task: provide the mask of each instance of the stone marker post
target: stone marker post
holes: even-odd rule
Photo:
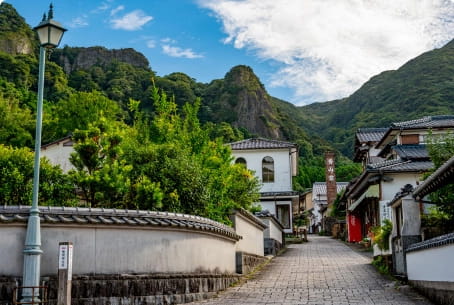
[[[73,248],[73,244],[70,242],[59,242],[58,269],[58,286],[57,305],[71,305],[71,295],[72,273],[72,266]]]

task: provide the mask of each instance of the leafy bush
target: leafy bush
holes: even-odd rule
[[[0,205],[30,205],[32,196],[33,169],[34,165],[34,154],[27,148],[12,148],[0,144]],[[54,166],[49,163],[47,159],[42,159],[40,169],[39,205],[70,205],[74,204],[75,198],[74,188],[71,182],[58,166]]]
[[[375,268],[376,267],[379,272],[380,273],[386,275],[390,274],[390,272],[389,267],[387,262],[384,258],[383,256],[377,256],[373,258],[372,264]]]
[[[373,227],[371,231],[372,232],[371,237],[373,243],[377,245],[380,250],[384,251],[389,250],[389,238],[392,231],[392,224],[391,220],[387,219],[385,219],[382,226]]]

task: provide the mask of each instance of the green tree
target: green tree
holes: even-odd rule
[[[132,176],[131,181],[137,181],[139,177],[145,177],[162,191],[162,205],[157,205],[151,202],[157,209],[200,215],[228,223],[228,215],[232,209],[241,207],[246,209],[251,207],[252,203],[258,199],[258,182],[251,173],[242,167],[232,164],[231,150],[219,140],[215,141],[210,140],[209,132],[201,126],[197,116],[200,102],[188,103],[183,106],[181,116],[178,112],[177,104],[163,92],[159,94],[158,89],[154,88],[153,95],[155,114],[149,124],[150,136],[146,139],[129,136],[124,147],[125,156],[127,163],[132,165]]]
[[[27,148],[14,148],[6,146],[0,144],[0,205],[30,205],[31,203],[34,160],[34,154]],[[46,158],[42,158],[40,169],[39,205],[72,205],[75,201],[75,195],[73,185],[67,176],[62,171],[60,167],[51,165]]]
[[[126,127],[119,124],[113,124],[104,118],[100,118],[97,122],[88,125],[88,129],[84,130],[80,130],[76,129],[73,136],[75,143],[74,148],[75,152],[71,154],[70,160],[76,169],[69,172],[69,174],[76,186],[80,188],[83,194],[83,200],[87,202],[89,206],[95,207],[99,206],[108,207],[131,207],[125,206],[130,184],[129,174],[132,168],[121,159],[121,149],[120,144],[124,133],[121,129]]]
[[[35,126],[35,119],[29,109],[25,107],[21,107],[19,100],[13,97],[5,97],[1,91],[0,94],[0,144],[11,145],[17,147],[21,147],[26,146],[31,147],[33,144],[33,138],[32,134]],[[0,88],[3,88],[2,83],[0,80]],[[4,85],[8,85],[7,83],[3,83]]]
[[[431,201],[437,205],[432,213],[429,214],[429,217],[436,218],[428,221],[429,222],[438,224],[446,233],[454,231],[454,184],[449,182],[449,184],[437,190],[429,195]],[[437,136],[433,135],[429,136],[429,140],[428,149],[430,157],[434,164],[434,171],[441,166],[450,158],[454,156],[454,135],[450,133],[443,136]],[[429,172],[426,177],[431,174]]]
[[[95,91],[91,92],[79,92],[71,93],[67,98],[59,100],[56,104],[48,106],[44,113],[43,142],[48,142],[66,136],[76,129],[83,130],[87,130],[90,123],[97,122],[102,118],[108,121],[122,120],[124,116],[124,112],[120,108],[117,103],[109,99],[100,92]]]

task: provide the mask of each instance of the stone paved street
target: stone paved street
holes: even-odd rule
[[[375,271],[368,258],[340,242],[327,237],[309,236],[310,243],[295,245],[290,245],[286,253],[276,258],[252,279],[241,285],[233,287],[222,293],[216,298],[189,304],[209,304],[214,305],[233,304],[237,305],[248,304],[298,305],[296,304],[343,305],[351,304],[358,305],[378,304],[383,305],[408,305],[412,304],[427,305],[432,304],[415,293],[404,294],[395,289],[393,282],[385,278]]]

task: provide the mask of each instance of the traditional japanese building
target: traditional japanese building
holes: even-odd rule
[[[293,177],[297,175],[298,155],[298,149],[296,144],[282,141],[272,140],[261,138],[254,138],[231,143],[229,144],[235,157],[234,162],[243,164],[249,169],[254,172],[261,183],[260,194],[260,205],[263,210],[268,210],[271,214],[275,215],[284,227],[284,232],[289,233],[293,233],[292,210],[293,203],[297,205],[299,200],[299,192],[293,191],[292,182]]]
[[[362,162],[364,170],[362,174],[348,186],[346,193],[349,235],[348,241],[356,242],[368,236],[370,228],[381,224],[383,220],[391,218],[391,211],[388,204],[404,186],[409,185],[416,187],[421,180],[423,174],[432,168],[433,164],[430,160],[426,146],[431,137],[435,138],[454,130],[454,116],[430,116],[415,120],[394,123],[385,131],[381,129],[359,129],[356,134],[355,151],[355,161]]]

